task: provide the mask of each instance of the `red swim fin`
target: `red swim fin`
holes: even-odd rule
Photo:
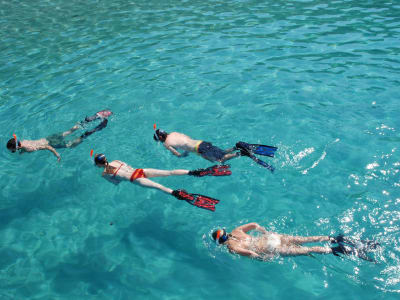
[[[215,205],[219,203],[219,200],[206,196],[198,194],[193,194],[189,193],[184,190],[174,190],[172,194],[174,196],[178,199],[180,200],[184,200],[190,204],[196,206],[200,208],[206,209],[211,211],[215,211]]]
[[[228,176],[232,174],[233,173],[229,170],[230,166],[228,165],[215,165],[205,169],[201,169],[190,171],[189,171],[188,175],[197,176],[195,177],[212,176]]]

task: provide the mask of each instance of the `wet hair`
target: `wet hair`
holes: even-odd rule
[[[212,237],[215,242],[217,242],[217,244],[222,244],[226,242],[228,240],[229,236],[226,231],[225,229],[217,229],[212,233]],[[217,240],[218,232],[222,231],[222,234],[220,233],[218,241]]]
[[[160,129],[157,129],[154,135],[153,134],[153,138],[156,142],[157,141],[165,142],[165,141],[167,137],[168,133]]]
[[[18,149],[16,149],[17,147],[16,142],[14,138],[13,138],[8,141],[6,146],[8,150],[13,151],[11,152],[15,152]],[[18,145],[20,148],[21,144],[18,140]]]
[[[96,164],[100,164],[102,165],[106,163],[106,156],[104,154],[100,153],[101,154],[96,154],[94,158],[95,165]]]

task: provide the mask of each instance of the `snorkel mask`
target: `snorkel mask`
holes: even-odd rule
[[[227,234],[225,229],[218,229],[217,231],[213,233],[213,238],[215,239],[215,243],[218,245],[220,245],[224,243],[228,240],[228,234]]]
[[[167,134],[165,131],[158,129],[154,132],[156,133],[153,135],[154,140],[157,141],[163,142],[165,141],[165,137]]]
[[[95,165],[99,164],[104,165],[106,162],[106,158],[104,154],[95,154],[94,161]]]

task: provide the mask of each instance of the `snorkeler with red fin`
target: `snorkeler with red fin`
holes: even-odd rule
[[[95,154],[94,158],[94,162],[97,167],[103,168],[103,172],[102,176],[107,180],[116,185],[123,181],[129,181],[144,187],[155,189],[157,189],[175,197],[180,200],[184,200],[190,204],[198,207],[212,211],[215,211],[215,206],[219,201],[219,200],[206,196],[198,194],[192,194],[181,189],[175,190],[171,189],[149,179],[153,177],[158,177],[177,176],[188,175],[200,177],[205,175],[218,176],[225,176],[230,175],[230,171],[225,169],[230,166],[224,166],[222,171],[214,166],[207,169],[202,169],[190,171],[181,169],[173,170],[145,169],[136,169],[121,161],[117,160],[109,162],[104,154]],[[201,175],[202,172],[209,172],[210,174]],[[91,151],[91,156],[94,154]]]

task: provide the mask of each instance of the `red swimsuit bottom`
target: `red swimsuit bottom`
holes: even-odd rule
[[[143,170],[144,169],[136,169],[132,174],[130,178],[131,183],[132,182],[137,179],[140,178],[146,178],[146,176]]]

